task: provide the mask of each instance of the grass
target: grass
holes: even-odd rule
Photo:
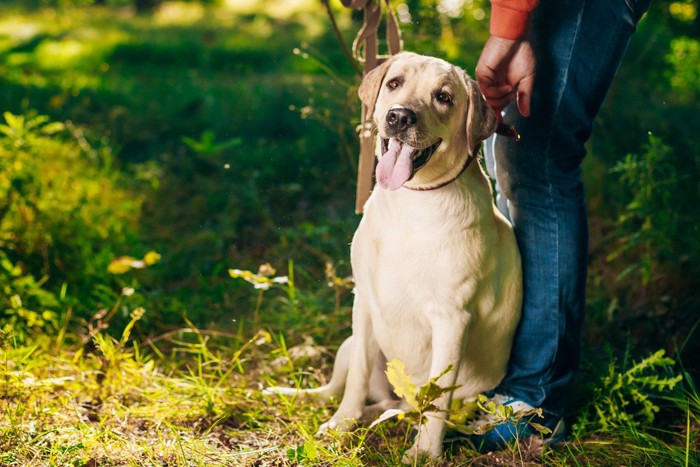
[[[5,333],[0,354],[0,448],[2,465],[352,465],[398,465],[406,448],[410,447],[412,433],[407,423],[388,421],[374,428],[316,438],[317,427],[331,416],[335,405],[282,397],[263,397],[260,389],[276,383],[309,386],[323,384],[329,374],[333,349],[320,346],[306,334],[271,335],[265,314],[261,319],[264,327],[253,334],[242,325],[237,332],[198,329],[185,319],[186,327],[157,336],[141,336],[137,328],[145,310],[134,308],[124,329],[113,329],[104,311],[79,327],[77,332],[58,333],[57,339],[46,336],[21,344]],[[580,407],[579,425],[567,443],[551,449],[534,438],[501,453],[479,454],[453,434],[444,461],[424,461],[421,465],[697,465],[699,415],[698,394],[689,383],[685,392],[675,391],[664,410],[677,420],[682,413],[684,424],[651,425],[634,418],[619,417],[620,405],[606,417],[617,416],[606,430],[599,427],[600,419]],[[602,404],[623,399],[650,380],[639,369],[654,366],[652,357],[624,372],[610,365],[610,373],[597,384],[607,398],[597,400]],[[306,300],[313,294],[293,290],[298,312],[316,316],[322,313]],[[264,304],[274,305],[291,294],[289,282],[263,294]],[[609,382],[637,374],[637,383],[631,382],[618,394]],[[342,305],[330,319],[347,320],[348,308]],[[332,296],[321,307],[332,309]]]
[[[288,375],[305,373],[282,355],[288,353],[264,331],[245,341],[241,336],[189,329],[144,343],[146,350],[127,336],[117,340],[101,332],[72,345],[58,344],[47,339],[29,346],[16,346],[5,340],[2,353],[2,422],[0,426],[0,447],[3,465],[250,465],[260,461],[294,465],[294,458],[344,458],[353,463],[364,440],[358,435],[357,446],[341,450],[336,441],[322,447],[312,436],[320,422],[329,416],[327,408],[285,400],[271,402],[260,395],[259,387],[282,366]],[[287,452],[296,449],[294,456]]]

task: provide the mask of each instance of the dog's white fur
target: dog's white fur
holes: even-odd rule
[[[388,109],[409,108],[417,115],[417,123],[397,137],[414,147],[425,148],[442,139],[442,143],[427,163],[403,187],[393,191],[376,186],[365,206],[365,213],[352,242],[351,257],[356,286],[351,337],[339,348],[330,384],[304,392],[326,398],[345,390],[338,410],[320,429],[350,429],[356,420],[396,405],[384,370],[386,361],[400,359],[417,387],[453,368],[439,379],[440,386],[459,386],[452,393],[441,396],[434,404],[442,411],[430,412],[406,458],[419,454],[441,456],[446,413],[452,397],[465,399],[496,387],[505,373],[515,327],[519,319],[522,295],[520,258],[511,225],[493,206],[491,187],[477,160],[460,174],[467,157],[475,157],[481,141],[495,131],[496,122],[474,82],[461,69],[439,59],[402,52],[365,76],[358,94],[373,112],[379,138],[389,138],[386,117]],[[272,387],[268,392],[287,393],[300,391]],[[368,409],[367,398],[379,403]],[[449,105],[437,98],[451,97]],[[453,180],[440,188],[430,189]]]

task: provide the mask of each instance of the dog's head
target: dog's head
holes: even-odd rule
[[[405,186],[412,188],[425,189],[438,186],[458,175],[465,165],[467,156],[476,156],[480,143],[497,130],[497,120],[478,89],[476,82],[468,77],[463,70],[440,59],[405,52],[393,56],[365,76],[359,88],[359,95],[363,103],[369,108],[378,132],[378,150],[377,181],[382,187],[393,190]]]

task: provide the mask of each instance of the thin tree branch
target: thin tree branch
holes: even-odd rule
[[[331,8],[328,0],[321,0],[321,2],[324,6],[327,12],[327,14],[331,22],[332,27],[335,34],[340,43],[342,49],[348,60],[355,71],[358,75],[362,76],[362,71],[357,62],[353,56],[351,51],[341,33],[338,26],[336,21],[335,16]]]

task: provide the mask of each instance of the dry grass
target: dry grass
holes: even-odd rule
[[[272,404],[259,393],[261,365],[273,348],[264,332],[243,343],[244,352],[214,353],[207,345],[205,335],[194,334],[204,339],[198,343],[178,342],[168,360],[148,358],[133,341],[121,342],[104,334],[95,335],[86,345],[75,344],[57,348],[47,338],[30,346],[14,346],[6,341],[2,354],[0,403],[3,411],[0,443],[3,465],[250,465],[264,463],[282,465],[286,463],[288,447],[304,443],[304,434],[325,411],[310,405]],[[181,358],[180,362],[174,363],[173,358]]]

